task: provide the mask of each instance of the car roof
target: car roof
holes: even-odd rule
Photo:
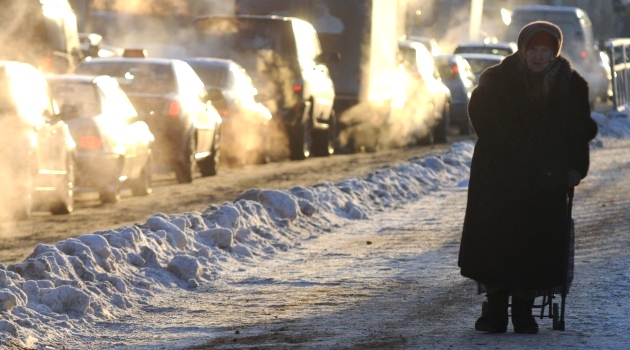
[[[522,6],[518,6],[513,9],[512,13],[521,12],[544,12],[567,13],[575,13],[576,15],[583,16],[587,14],[579,7],[567,6],[560,6],[538,5],[524,5]]]
[[[496,42],[476,41],[472,41],[470,42],[463,42],[458,44],[457,47],[487,47],[508,48],[515,48],[516,44],[512,42]]]
[[[493,54],[477,53],[460,53],[456,54],[467,59],[475,59],[494,60],[499,61],[503,60],[506,56]]]
[[[171,65],[174,61],[178,61],[178,59],[165,58],[149,57],[140,58],[132,57],[96,57],[94,58],[86,59],[79,64],[83,64],[84,62],[87,64],[94,62],[143,62],[153,64]]]
[[[210,66],[225,66],[238,65],[236,62],[230,59],[219,58],[207,57],[187,57],[180,60],[187,62],[202,64]]]

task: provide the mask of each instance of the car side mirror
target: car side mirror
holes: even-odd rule
[[[78,108],[76,105],[70,104],[65,104],[61,106],[60,116],[61,120],[69,120],[74,119],[78,117]]]

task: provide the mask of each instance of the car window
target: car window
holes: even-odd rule
[[[60,107],[67,105],[74,105],[77,109],[77,116],[84,117],[90,118],[101,114],[100,100],[95,86],[90,83],[62,81],[50,81],[50,87],[54,97]]]
[[[312,66],[314,60],[321,52],[320,44],[315,31],[307,22],[297,21],[292,21],[295,33],[297,49],[299,62],[302,67],[307,67]]]
[[[210,85],[220,87],[231,88],[230,84],[229,84],[227,71],[225,66],[219,66],[203,64],[204,63],[189,62],[190,65],[195,71],[199,77],[205,85]]]
[[[123,118],[125,123],[129,123],[136,119],[137,113],[135,109],[125,93],[118,84],[114,83],[112,84],[99,84],[103,102],[103,113],[104,113],[111,117],[116,117]]]
[[[85,61],[80,64],[74,72],[78,74],[99,75],[108,75],[115,78],[126,93],[150,93],[161,94],[174,93],[178,90],[173,71],[170,65],[166,63],[144,62],[142,60],[116,61],[102,60],[94,59],[96,60]]]
[[[182,99],[191,98],[195,98],[201,101],[205,102],[205,97],[207,93],[204,84],[199,77],[191,67],[191,66],[182,61],[174,61],[173,65],[176,72],[176,78],[180,96]]]
[[[41,116],[44,115],[52,116],[54,114],[53,101],[50,94],[48,86],[42,74],[34,68],[30,69],[24,66],[17,68],[20,76],[15,76],[10,79],[10,89],[15,100],[17,109],[20,114],[26,117],[32,125],[37,125],[41,124]]]

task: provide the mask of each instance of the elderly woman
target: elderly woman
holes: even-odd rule
[[[488,299],[488,311],[477,320],[475,329],[482,332],[502,333],[507,331],[509,297],[512,296],[512,324],[516,333],[538,333],[538,326],[532,314],[533,302],[539,291],[555,288],[562,284],[565,273],[567,224],[566,217],[568,191],[587,175],[589,167],[589,141],[596,136],[597,126],[590,116],[587,83],[560,54],[562,43],[562,34],[559,27],[549,22],[535,21],[523,27],[518,38],[518,51],[484,72],[471,98],[468,111],[471,122],[478,137],[472,160],[468,196],[459,257],[461,274],[478,282]]]

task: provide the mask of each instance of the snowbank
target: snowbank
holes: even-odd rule
[[[428,192],[447,187],[466,187],[474,142],[468,141],[454,144],[447,152],[410,160],[394,167],[383,167],[361,178],[351,178],[334,184],[326,182],[310,187],[295,187],[287,191],[252,189],[241,194],[234,201],[210,206],[201,212],[191,212],[178,215],[153,214],[145,223],[87,234],[51,245],[39,244],[24,262],[7,266],[0,264],[0,344],[39,347],[63,343],[64,338],[86,333],[92,323],[111,321],[138,310],[155,294],[174,289],[193,288],[216,279],[237,269],[241,269],[299,245],[301,241],[314,238],[340,227],[353,220],[369,219],[372,213],[391,209],[419,199]],[[595,147],[604,147],[603,137],[630,137],[630,123],[627,115],[618,113],[608,116],[592,113],[600,128],[600,136],[591,144]]]

